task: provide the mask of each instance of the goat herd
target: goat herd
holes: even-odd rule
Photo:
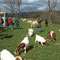
[[[21,42],[20,44],[14,51],[15,54],[19,56],[17,56],[16,57],[7,50],[5,49],[0,52],[0,60],[24,60],[18,55],[21,53],[19,52],[21,49],[22,47],[24,49],[24,53],[26,53],[27,45],[29,48],[28,44],[29,46],[29,40],[28,36],[30,37],[32,37],[34,33],[34,31],[31,27],[28,31],[28,35],[25,36],[27,37],[24,37],[24,38]],[[49,45],[49,44],[45,39],[45,38],[37,34],[36,33],[35,44],[36,42],[41,43],[42,47],[43,45],[44,44]],[[48,32],[47,40],[48,39],[51,37],[52,42],[54,42],[56,38],[56,35],[54,31],[49,31],[51,32]],[[28,23],[30,22],[29,20]]]

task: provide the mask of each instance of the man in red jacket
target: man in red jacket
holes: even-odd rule
[[[13,22],[10,16],[8,20],[9,27],[12,31],[13,29]]]

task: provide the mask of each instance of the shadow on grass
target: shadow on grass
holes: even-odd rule
[[[41,30],[41,32],[44,32],[46,30]]]
[[[12,35],[6,35],[5,38],[12,38],[14,36]]]
[[[31,46],[28,46],[26,51],[28,52],[29,50],[33,49],[33,45],[29,45]],[[24,48],[21,48],[19,51],[20,55],[19,53],[20,56],[24,51]]]
[[[3,40],[5,38],[12,38],[14,36],[12,35],[4,34],[0,34],[0,40]]]
[[[4,32],[4,28],[0,27],[0,31],[3,32]]]
[[[30,45],[29,47],[28,45],[27,52],[32,49],[33,49],[33,45]]]
[[[14,28],[14,30],[16,29],[18,28]],[[22,29],[24,28],[19,28]]]

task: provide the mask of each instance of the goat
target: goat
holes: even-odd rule
[[[21,18],[21,19],[24,23],[27,19],[25,19]]]
[[[32,23],[32,20],[28,20],[27,23]]]
[[[1,60],[21,60],[23,59],[19,56],[13,57],[15,56],[11,54],[8,50],[5,49],[1,51]]]
[[[35,44],[37,40],[39,44],[39,41],[43,47],[43,44],[49,45],[47,41],[42,37],[41,36],[36,34]]]
[[[54,31],[50,31],[49,33],[48,31],[48,35],[47,39],[49,39],[50,36],[52,38],[50,39],[54,42],[56,38],[56,35]]]
[[[24,48],[24,53],[26,53],[26,47],[27,47],[29,43],[28,36],[26,36],[16,49],[14,52],[15,52],[15,54],[19,55],[19,50],[22,48]]]
[[[60,33],[60,28],[59,31]]]
[[[33,34],[33,29],[31,28],[29,29],[28,30],[28,35],[31,37]]]
[[[32,21],[31,26],[31,28],[35,26],[33,25],[37,25],[39,23],[36,21]]]

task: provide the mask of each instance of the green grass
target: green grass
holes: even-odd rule
[[[29,37],[30,44],[28,45],[33,46],[33,48],[29,50],[28,51],[25,55],[23,52],[22,52],[20,56],[23,58],[25,59],[23,60],[60,60],[60,32],[57,31],[60,29],[60,25],[58,24],[51,24],[50,26],[50,23],[48,27],[45,27],[44,22],[42,22],[42,31],[44,32],[37,32],[36,28],[32,28],[34,29],[34,33],[37,34],[41,35],[42,36],[49,42],[49,46],[45,45],[42,47],[41,44],[36,43],[35,45],[35,34],[33,37]],[[29,27],[30,29],[30,24],[28,24],[25,22],[20,22],[21,29],[20,30],[14,29],[15,30],[10,30],[6,28],[5,27],[5,32],[1,32],[0,30],[0,34],[2,34],[2,36],[0,36],[1,39],[2,37],[2,40],[0,42],[0,51],[4,49],[6,49],[10,51],[15,57],[16,55],[15,56],[14,51],[16,48],[27,34],[28,32]],[[57,39],[54,43],[50,40],[47,40],[47,32],[52,30],[55,31],[56,35],[56,39]],[[14,27],[15,29],[15,24]],[[8,39],[7,37],[8,35]],[[9,36],[10,36],[10,37],[9,38]]]

